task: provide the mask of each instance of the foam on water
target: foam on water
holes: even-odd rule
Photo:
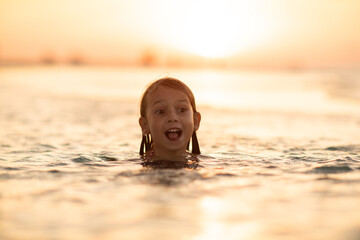
[[[77,78],[97,71],[86,69],[67,69],[64,74],[74,82],[71,95],[65,87],[57,93],[53,86],[62,85],[55,78],[62,71],[49,69],[37,70],[25,69],[26,75],[18,69],[7,69],[0,83],[0,204],[0,239],[343,239],[352,240],[360,238],[360,142],[360,112],[344,111],[298,111],[290,108],[277,110],[267,108],[250,110],[246,108],[226,109],[212,106],[198,105],[202,115],[202,122],[198,135],[202,153],[195,169],[186,165],[173,167],[144,164],[138,155],[141,133],[137,121],[138,102],[130,99],[99,97],[108,93],[103,84],[96,96],[81,94],[85,85],[79,84]],[[105,76],[108,86],[121,86],[114,79],[128,77],[134,79],[147,77],[150,70],[145,70],[137,75],[133,73],[102,70],[95,76]],[[47,83],[40,89],[37,81],[44,82],[54,79],[54,85]],[[339,81],[318,73],[335,86]],[[204,74],[195,71],[183,74],[194,77]],[[225,78],[229,76],[218,73],[217,77]],[[274,79],[278,75],[271,75],[268,79]],[[243,79],[243,73],[239,73],[239,79]],[[231,73],[233,79],[237,74]],[[262,83],[265,77],[261,74]],[[349,109],[355,106],[351,103]]]

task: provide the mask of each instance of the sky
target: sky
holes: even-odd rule
[[[0,0],[0,61],[4,63],[20,61],[40,61],[50,58],[60,63],[77,59],[89,63],[112,64],[199,65],[206,63],[222,64],[228,66],[263,67],[324,67],[345,66],[360,67],[360,0],[352,0],[210,0]]]

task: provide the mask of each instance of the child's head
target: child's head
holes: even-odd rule
[[[199,127],[201,116],[196,110],[195,99],[193,94],[189,88],[183,83],[176,79],[167,77],[158,80],[149,85],[142,97],[140,105],[140,115],[139,123],[142,129],[143,137],[140,149],[141,155],[153,147],[155,154],[163,157],[180,155],[185,153],[189,146],[190,140],[192,138],[192,153],[200,154],[200,151],[196,135],[196,131]]]

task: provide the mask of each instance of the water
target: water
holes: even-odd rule
[[[196,70],[126,69],[77,67],[2,67],[0,74],[0,239],[339,239],[354,240],[360,238],[360,101],[360,71],[257,72]],[[202,117],[198,136],[203,154],[196,169],[180,168],[162,169],[143,167],[138,155],[141,133],[137,123],[139,98],[147,83],[167,74],[185,81],[194,91]]]

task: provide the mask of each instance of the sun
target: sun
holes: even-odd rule
[[[270,30],[263,18],[263,15],[258,12],[256,6],[251,5],[251,1],[229,1],[223,0],[219,1],[203,0],[189,1],[185,12],[184,33],[183,43],[181,41],[181,47],[184,51],[205,57],[214,58],[226,57],[247,49],[254,47],[263,41]]]

